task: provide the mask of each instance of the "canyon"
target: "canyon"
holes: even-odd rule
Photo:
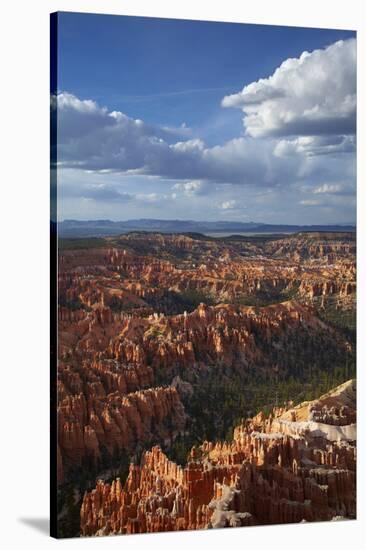
[[[316,401],[307,402],[289,410],[275,409],[267,417],[261,413],[235,428],[232,441],[215,443],[205,441],[200,447],[191,449],[187,464],[184,468],[170,461],[157,446],[145,452],[140,465],[131,464],[127,480],[122,487],[119,477],[110,484],[99,481],[95,489],[84,495],[81,511],[81,533],[86,536],[227,527],[308,521],[322,521],[355,516],[355,472],[356,468],[355,445],[356,436],[355,413],[355,384],[352,379]]]
[[[100,239],[61,239],[59,244],[58,317],[58,370],[57,375],[59,520],[61,536],[118,534],[324,520],[355,517],[356,423],[355,373],[356,242],[354,233],[301,233],[289,235],[212,238],[197,234],[132,233]]]

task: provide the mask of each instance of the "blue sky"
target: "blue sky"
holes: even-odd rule
[[[58,101],[59,113],[59,217],[85,219],[103,218],[124,219],[135,217],[253,220],[258,221],[316,223],[350,222],[355,220],[355,32],[344,31],[99,15],[59,13],[59,42]]]

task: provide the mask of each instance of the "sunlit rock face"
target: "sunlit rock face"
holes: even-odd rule
[[[156,374],[163,371],[169,380],[180,371],[186,372],[195,367],[218,363],[223,367],[237,372],[260,362],[264,371],[269,360],[255,340],[252,333],[260,334],[262,340],[269,342],[275,335],[285,341],[289,333],[301,330],[317,331],[323,324],[307,308],[295,302],[286,302],[263,308],[258,312],[253,307],[224,305],[213,306],[199,305],[192,313],[174,316],[151,315],[143,319],[136,315],[116,314],[106,307],[95,307],[89,312],[60,312],[60,347],[62,355],[58,371],[58,434],[64,474],[71,467],[82,466],[84,457],[97,458],[100,454],[100,445],[104,445],[111,453],[116,446],[132,452],[138,443],[170,439],[184,430],[185,416],[179,393],[173,386],[155,387]],[[171,431],[163,427],[167,420],[171,423]],[[326,337],[332,339],[331,333]]]
[[[304,234],[282,237],[213,239],[199,236],[134,233],[102,240],[98,248],[79,242],[59,251],[58,368],[57,393],[58,426],[58,480],[61,496],[72,488],[75,500],[81,536],[253,525],[257,524],[321,520],[355,516],[355,438],[356,411],[353,382],[316,400],[295,407],[289,400],[309,399],[353,376],[354,344],[352,340],[356,291],[355,242],[352,234]],[[300,399],[287,388],[279,407],[275,389],[291,379],[300,392],[303,379],[312,390]],[[171,459],[183,440],[185,446],[177,463]],[[61,521],[69,512],[66,504],[60,512]],[[270,388],[265,401],[260,399],[264,387]],[[316,390],[320,374],[323,391]],[[253,383],[259,398],[250,394]],[[116,471],[124,471],[118,481]]]
[[[267,417],[261,413],[236,427],[232,441],[217,443],[205,442],[198,448],[193,448],[186,466],[182,467],[168,460],[158,446],[144,453],[140,466],[131,465],[127,480],[123,488],[118,478],[110,484],[99,481],[94,489],[84,495],[81,511],[81,531],[84,536],[240,526],[274,523],[329,520],[339,516],[355,518],[355,473],[356,465],[355,382],[351,380],[317,400],[304,403],[292,409],[276,409]]]
[[[126,235],[117,240],[104,239],[119,247],[88,250],[65,250],[60,257],[60,289],[63,297],[68,300],[78,298],[84,303],[91,306],[100,302],[104,305],[117,304],[124,308],[153,310],[155,305],[163,307],[167,292],[199,291],[212,294],[219,300],[232,301],[243,296],[255,296],[258,291],[276,295],[292,291],[300,285],[301,294],[308,297],[334,295],[340,298],[355,293],[355,260],[356,245],[354,234],[326,234],[308,233],[281,239],[267,240],[262,243],[240,240],[220,241],[206,241],[178,235]],[[165,308],[169,314],[169,302]]]
[[[62,457],[62,472],[66,469],[83,465],[83,459],[87,457],[97,459],[100,455],[101,444],[112,454],[115,448],[120,449],[126,449],[132,452],[137,445],[142,442],[148,442],[157,438],[163,440],[171,438],[185,428],[185,413],[177,391],[172,387],[164,388],[158,387],[121,395],[120,391],[112,392],[105,396],[101,383],[95,383],[97,390],[94,394],[90,392],[86,398],[81,394],[74,396],[68,395],[59,403],[59,446]],[[165,426],[169,419],[170,429]],[[98,395],[98,384],[100,384],[100,392]]]

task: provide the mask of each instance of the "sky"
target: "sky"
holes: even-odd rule
[[[57,153],[58,219],[100,219],[121,220],[141,218],[310,224],[355,223],[356,216],[356,32],[349,31],[85,14],[63,13],[58,16],[58,63],[57,94],[50,99],[52,108],[57,109],[58,131]]]

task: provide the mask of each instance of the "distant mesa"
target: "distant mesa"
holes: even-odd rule
[[[96,237],[113,236],[133,231],[141,231],[171,233],[231,234],[250,233],[250,234],[261,233],[277,233],[314,232],[355,232],[357,227],[353,224],[309,225],[269,224],[265,223],[245,222],[215,221],[173,220],[149,219],[135,219],[123,221],[99,220],[75,220],[69,219],[58,223],[58,233],[61,238]]]

